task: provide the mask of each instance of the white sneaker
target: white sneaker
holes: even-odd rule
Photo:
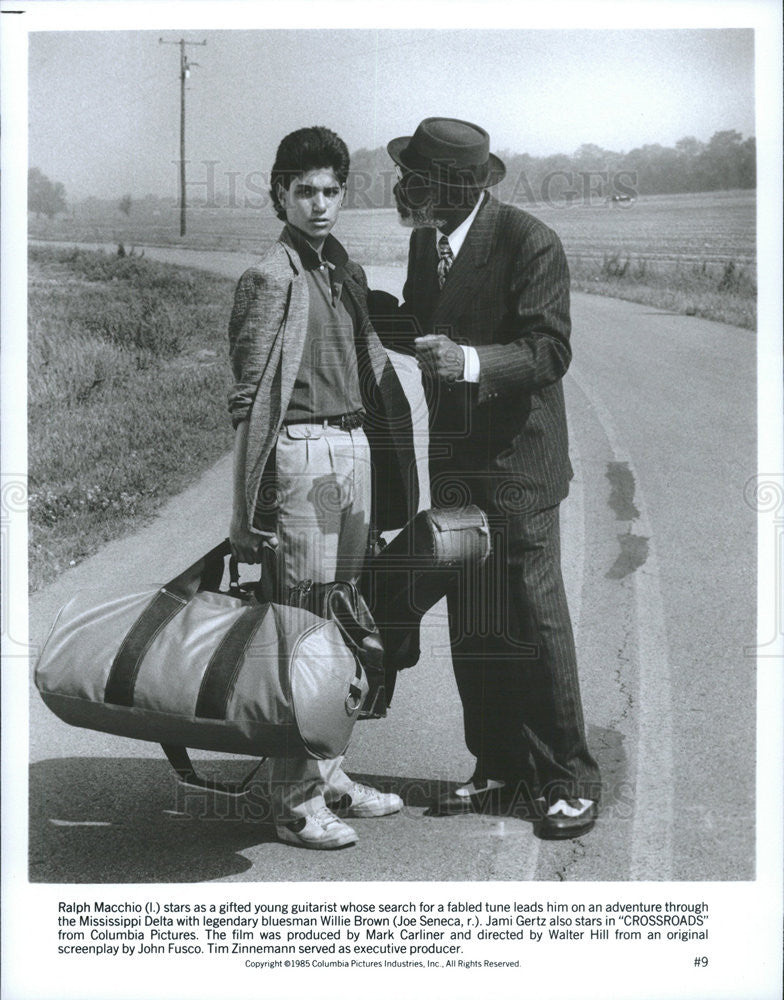
[[[403,800],[396,793],[384,793],[372,787],[354,781],[350,790],[335,803],[331,803],[331,808],[342,815],[355,818],[369,818],[386,816],[400,811],[403,806]]]
[[[310,849],[323,850],[336,849],[356,843],[358,838],[354,829],[343,822],[329,808],[323,807],[304,818],[300,818],[285,824],[276,824],[276,832],[279,839],[286,843]]]

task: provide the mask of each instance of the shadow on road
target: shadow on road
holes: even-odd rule
[[[262,819],[238,814],[234,800],[221,796],[229,809],[214,810],[203,793],[193,790],[201,799],[201,809],[189,796],[190,790],[180,786],[166,762],[134,759],[67,758],[36,763],[30,769],[30,843],[29,876],[32,882],[116,883],[131,882],[196,882],[224,878],[246,871],[252,864],[238,853],[252,845],[275,840],[274,828]],[[232,761],[220,776],[228,780],[238,776]]]
[[[58,883],[121,883],[200,882],[241,876],[254,866],[243,853],[276,840],[263,779],[254,782],[243,797],[227,796],[180,784],[165,761],[134,758],[73,757],[36,762],[30,769],[30,836],[29,877],[31,882]],[[604,814],[630,806],[623,738],[617,731],[591,729],[590,740],[605,771]],[[397,792],[405,801],[404,814],[421,819],[438,794],[453,789],[457,783],[431,779],[354,773],[354,777],[385,791]],[[198,767],[205,777],[227,781],[239,780],[249,770],[248,758],[199,761]],[[448,818],[443,829],[447,843],[456,832]],[[515,809],[516,819],[530,818]]]
[[[228,796],[180,784],[166,762],[134,758],[78,758],[44,760],[30,766],[30,838],[29,877],[31,882],[78,883],[197,882],[222,879],[247,872],[253,865],[241,852],[277,840],[263,780],[253,782],[244,796]],[[404,798],[406,812],[423,810],[437,793],[453,785],[426,779],[355,773],[355,777],[385,791],[395,791]],[[227,782],[241,779],[250,767],[248,758],[197,762],[202,776]]]

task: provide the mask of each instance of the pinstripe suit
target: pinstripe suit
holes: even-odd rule
[[[415,319],[403,337],[438,332],[477,349],[481,370],[478,384],[423,380],[430,414],[430,468],[433,505],[476,503],[487,511],[493,532],[494,554],[476,579],[464,580],[448,601],[454,670],[463,706],[466,742],[477,759],[476,776],[523,782],[531,795],[570,795],[598,799],[599,771],[586,745],[572,629],[561,576],[558,504],[567,494],[571,477],[562,378],[571,360],[568,268],[558,236],[532,216],[487,196],[439,293],[434,230],[417,229],[412,233],[402,315]],[[399,320],[396,346],[401,346]]]

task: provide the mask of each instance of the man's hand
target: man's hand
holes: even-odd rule
[[[432,377],[440,378],[450,383],[454,382],[463,377],[464,371],[464,353],[459,345],[443,334],[433,334],[416,338],[414,343],[418,365],[421,369]]]
[[[232,518],[229,536],[233,554],[239,562],[249,564],[260,563],[262,559],[262,550],[265,545],[277,550],[279,543],[277,535],[271,532],[256,533],[249,530],[247,526]]]

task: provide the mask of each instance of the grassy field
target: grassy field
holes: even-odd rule
[[[28,389],[30,550],[30,585],[33,590],[153,513],[162,502],[182,489],[231,446],[232,432],[225,401],[230,382],[224,333],[235,283],[230,280],[128,256],[124,258],[63,248],[32,248],[29,261],[29,366]]]
[[[756,324],[755,191],[643,197],[630,206],[606,204],[542,204],[522,206],[557,231],[564,244],[577,290],[620,297],[670,310],[753,328]],[[262,209],[192,207],[188,213],[188,235],[180,239],[177,207],[145,213],[144,203],[139,203],[128,218],[118,211],[100,217],[78,214],[53,220],[30,219],[30,235],[36,238],[85,242],[123,242],[126,247],[148,245],[179,245],[193,248],[260,251],[275,239],[281,226],[268,206]],[[406,264],[409,233],[398,224],[394,210],[342,212],[336,232],[356,260],[367,265]]]

